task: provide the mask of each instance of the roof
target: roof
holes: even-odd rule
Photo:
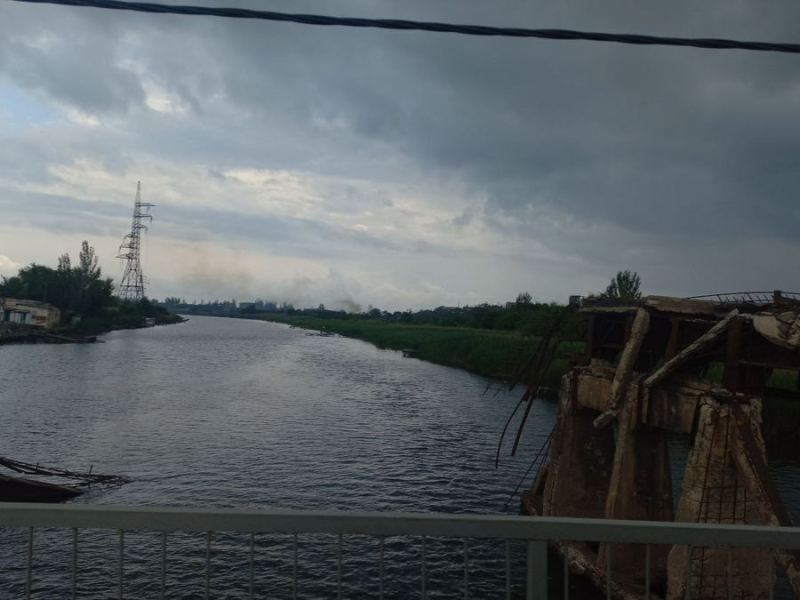
[[[51,304],[39,301],[24,299],[19,299],[11,298],[5,297],[7,298],[0,298],[0,304],[5,305],[6,303],[10,303],[17,306],[25,306],[33,308],[52,309],[57,309],[57,307]]]

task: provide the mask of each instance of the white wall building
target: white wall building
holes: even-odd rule
[[[60,310],[56,307],[47,303],[30,300],[7,298],[0,298],[0,323],[10,323],[43,327],[49,329],[56,327],[60,324],[61,316]]]

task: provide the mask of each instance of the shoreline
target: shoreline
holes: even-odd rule
[[[138,329],[147,329],[151,327],[173,325],[184,323],[190,320],[177,314],[169,313],[178,319],[169,318],[151,325],[141,324],[120,323],[104,327],[93,327],[66,329],[59,328],[50,330],[34,328],[29,326],[8,328],[4,331],[0,330],[0,346],[9,345],[67,344],[104,343],[97,337],[115,331]]]
[[[431,325],[416,325],[365,319],[342,319],[258,313],[251,315],[204,315],[200,315],[264,321],[299,329],[336,334],[370,343],[378,348],[404,352],[412,351],[415,358],[443,366],[461,369],[496,382],[512,379],[518,364],[524,362],[535,349],[540,338],[523,336],[505,331]],[[583,347],[582,342],[562,342],[556,358],[547,373],[542,388],[543,396],[550,397],[557,395],[561,378],[567,372],[571,355],[582,353]]]

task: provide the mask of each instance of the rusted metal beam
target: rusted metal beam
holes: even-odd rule
[[[728,328],[728,332],[726,342],[726,348],[725,365],[723,378],[724,386],[729,390],[733,392],[740,391],[741,383],[740,363],[741,355],[742,329],[743,324],[741,319],[733,319]]]
[[[535,378],[529,386],[526,392],[528,396],[527,404],[517,431],[514,443],[512,448],[511,455],[515,456],[517,450],[520,442],[523,431],[533,403],[543,382],[545,375],[551,364],[555,354],[558,344],[557,340],[553,342],[544,350],[540,359],[537,363],[537,367],[534,376]]]
[[[722,320],[713,327],[705,334],[688,346],[672,359],[663,365],[661,369],[646,379],[644,384],[646,388],[651,388],[672,374],[689,359],[719,339],[727,329],[730,323],[739,313],[738,309],[734,309]]]
[[[670,319],[671,323],[670,337],[665,352],[665,357],[667,361],[675,357],[678,353],[678,348],[680,336],[680,320],[677,316]]]
[[[594,356],[593,349],[594,351],[595,326],[595,315],[589,315],[587,319],[586,346],[586,357],[588,363]]]

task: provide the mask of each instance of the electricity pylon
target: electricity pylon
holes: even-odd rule
[[[140,258],[141,238],[141,233],[148,229],[144,221],[152,222],[152,217],[149,213],[149,209],[156,205],[142,202],[141,195],[141,183],[137,181],[137,189],[133,214],[133,218],[131,231],[125,236],[119,250],[120,254],[116,257],[125,260],[125,266],[119,289],[119,297],[124,300],[138,301],[144,298],[145,294],[144,287],[145,279],[143,275]]]

